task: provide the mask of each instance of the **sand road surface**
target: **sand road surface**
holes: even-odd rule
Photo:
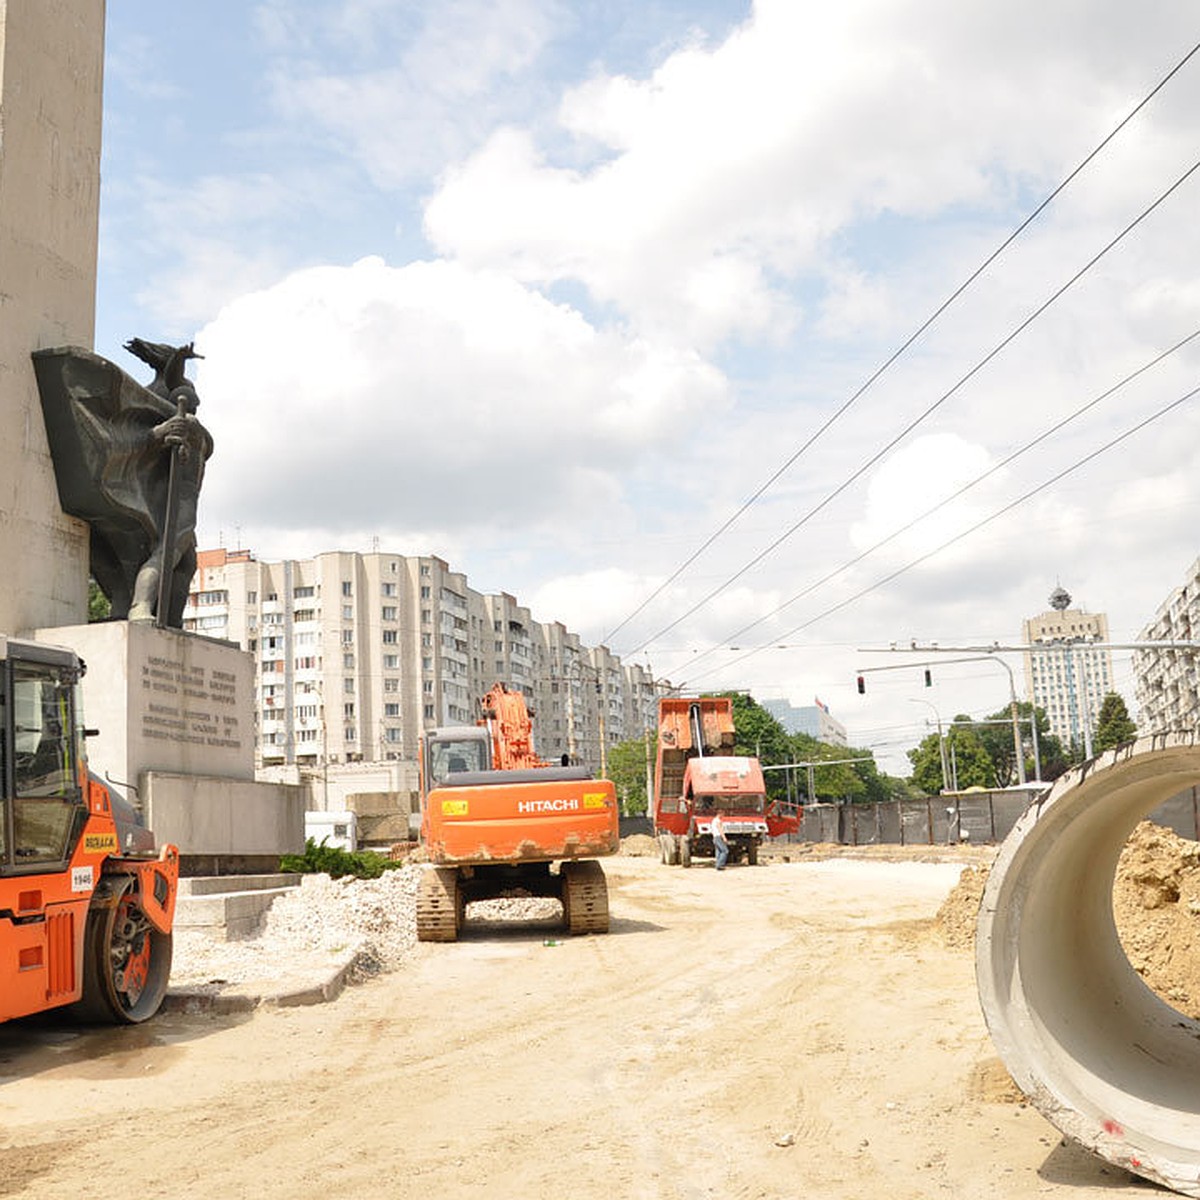
[[[933,918],[962,871],[959,865],[831,859],[713,870],[707,861],[686,872],[644,857],[607,860],[613,918],[610,935],[566,940],[553,927],[471,922],[461,943],[419,946],[404,968],[353,987],[332,1004],[300,1009],[262,1009],[240,1019],[168,1015],[135,1030],[84,1032],[46,1020],[0,1026],[0,1196],[58,1200],[111,1200],[116,1196],[328,1200],[332,1197],[518,1197],[587,1200],[885,1196],[887,1200],[1145,1197],[1158,1191],[1068,1144],[1014,1091],[986,1033],[978,1005],[971,948],[949,944]]]

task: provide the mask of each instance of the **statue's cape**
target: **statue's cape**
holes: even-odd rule
[[[75,346],[33,351],[33,359],[61,504],[65,512],[88,521],[122,561],[145,561],[162,516],[169,469],[168,459],[147,435],[151,429],[176,413],[174,407],[101,356]]]

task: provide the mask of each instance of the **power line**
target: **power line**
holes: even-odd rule
[[[1108,451],[1200,393],[1198,386],[1151,414],[1135,425],[1050,478],[945,542],[783,634],[780,638],[787,638],[837,612],[902,575],[1006,514]],[[728,663],[701,673],[701,678],[755,655],[774,644],[774,640],[749,651]]]
[[[636,654],[696,612],[759,563],[851,485],[910,433],[926,420],[987,364],[998,355],[1084,276],[1094,265],[1127,236],[1189,179],[1200,167],[1199,159],[1081,268],[1026,317],[953,385],[823,499],[776,539],[690,608],[662,629],[628,653]]]
[[[853,558],[829,572],[794,595],[770,612],[761,616],[722,639],[722,643],[732,642],[844,573],[900,536],[953,502],[1071,423],[1200,336],[1200,329],[1197,329],[1126,376],[1067,416],[1063,418],[940,501]],[[715,646],[691,659],[692,665],[716,650]]]
[[[1200,49],[1198,42],[1176,63],[1126,116],[1086,155],[1009,235],[796,451],[693,553],[625,618],[608,632],[602,640],[603,644],[610,644],[613,637],[633,620],[691,565],[753,505],[937,320],[1039,216],[1059,195],[1107,146],[1184,66]],[[629,654],[637,653],[648,643],[644,643]]]

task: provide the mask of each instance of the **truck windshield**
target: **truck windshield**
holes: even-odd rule
[[[697,798],[697,810],[700,814],[717,810],[727,813],[738,812],[761,813],[765,808],[765,797],[762,793],[742,794],[721,794]]]
[[[441,740],[432,744],[431,749],[430,774],[434,784],[441,782],[450,774],[457,772],[486,770],[488,766],[486,750],[487,743],[482,739]]]

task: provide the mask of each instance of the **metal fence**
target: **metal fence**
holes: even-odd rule
[[[929,845],[968,841],[979,845],[1002,842],[1026,809],[1043,792],[1032,788],[972,793],[949,793],[921,800],[858,804],[817,804],[805,806],[800,831],[792,840],[850,845]],[[1149,815],[1149,819],[1190,840],[1200,840],[1200,787],[1192,787],[1172,798]]]
[[[967,841],[977,844],[999,843],[1011,830],[1030,803],[1045,792],[1045,788],[1014,788],[992,791],[943,794],[921,800],[847,804],[817,803],[804,806],[800,830],[786,840],[851,845],[932,845]],[[1200,785],[1184,790],[1150,814],[1149,819],[1190,840],[1200,841]],[[640,832],[653,837],[653,821],[647,817],[621,818],[621,837]]]

